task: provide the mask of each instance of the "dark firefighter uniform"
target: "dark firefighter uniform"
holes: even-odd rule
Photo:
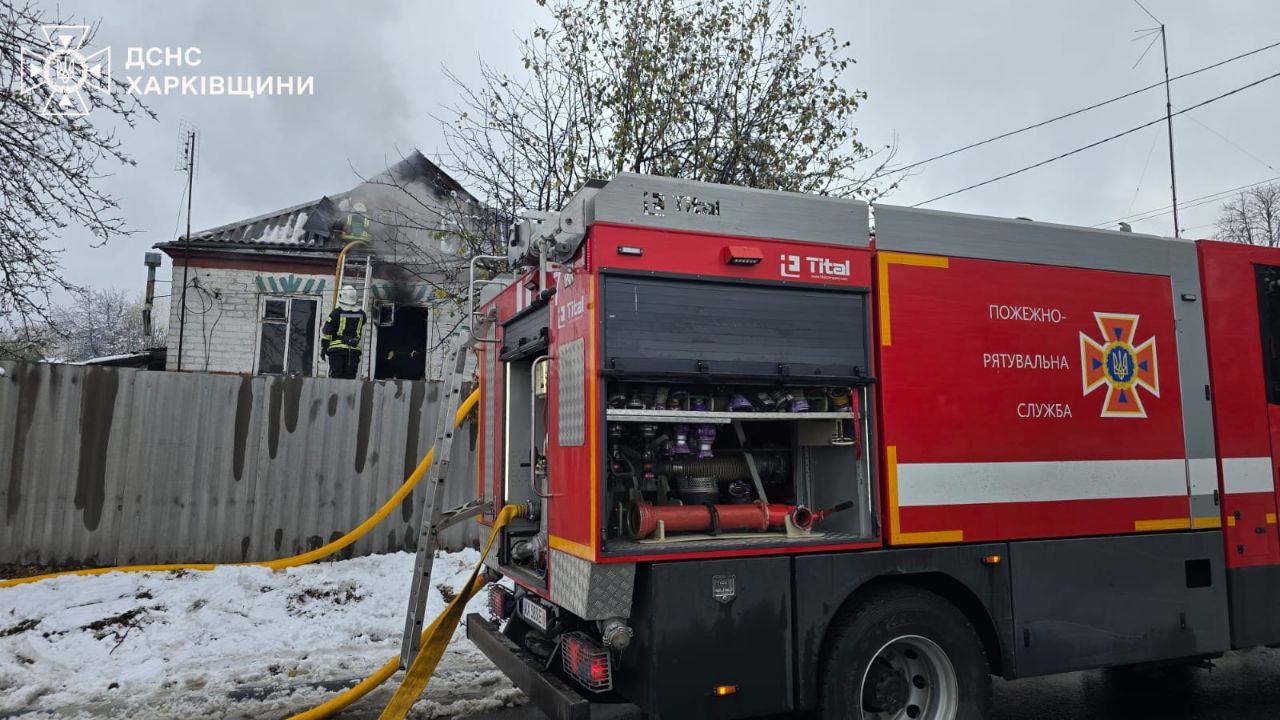
[[[332,378],[354,379],[357,375],[361,357],[361,337],[366,318],[365,312],[361,309],[347,309],[340,306],[332,310],[323,326],[321,338],[322,348],[327,358]]]

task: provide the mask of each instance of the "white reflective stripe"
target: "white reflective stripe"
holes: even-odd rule
[[[1187,471],[1184,459],[1153,460],[1063,461],[1032,462],[898,464],[898,506],[962,505],[971,504],[1182,496],[1187,496]]]
[[[1272,461],[1271,457],[1256,457],[1252,458],[1222,458],[1223,474],[1223,489],[1227,494],[1241,493],[1274,492]]]
[[[1217,465],[1215,458],[1192,458],[1187,461],[1190,477],[1191,495],[1210,495],[1218,488]]]

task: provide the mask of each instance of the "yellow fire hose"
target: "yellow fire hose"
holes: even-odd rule
[[[280,559],[242,563],[223,563],[167,564],[120,566],[58,572],[0,581],[0,588],[11,587],[56,577],[78,575],[96,575],[114,572],[138,572],[184,570],[206,571],[222,566],[261,566],[276,570],[308,564],[329,556],[347,547],[365,535],[396,509],[422,479],[432,462],[435,450],[433,446],[414,470],[395,493],[375,512],[359,525],[346,534],[312,551]],[[454,419],[454,427],[459,427],[479,400],[479,390],[475,390],[461,403]]]
[[[516,517],[525,516],[525,505],[508,505],[498,514],[478,563],[461,591],[450,601],[445,610],[423,633],[418,653],[379,720],[402,720],[421,694],[439,662],[469,600],[487,584],[479,574],[499,530]],[[111,567],[59,572],[2,581],[0,587],[11,587],[50,578],[74,575],[95,575],[113,572],[135,572],[185,570],[204,571],[223,566],[262,566],[278,570],[312,563],[335,553],[357,541],[387,517],[419,483],[433,461],[435,450],[434,445],[397,491],[372,515],[345,535],[315,550],[277,560],[239,563],[161,564]],[[352,704],[392,677],[399,669],[399,658],[394,658],[383,665],[376,672],[347,691],[317,707],[294,716],[288,720],[318,720],[329,717]],[[454,419],[454,427],[459,427],[480,399],[477,389],[462,402]]]
[[[419,651],[394,694],[380,716],[380,720],[402,720],[420,696],[439,662],[469,600],[487,584],[479,574],[499,530],[513,519],[526,515],[526,505],[507,505],[499,512],[479,561],[461,591],[450,601],[445,610],[422,634]],[[329,717],[352,704],[386,681],[397,672],[400,658],[394,658],[380,667],[376,672],[347,691],[319,706],[289,718],[288,720],[318,720]]]

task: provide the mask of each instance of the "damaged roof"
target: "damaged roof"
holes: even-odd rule
[[[235,246],[239,249],[306,251],[338,251],[342,244],[332,239],[332,230],[342,219],[345,211],[339,206],[365,184],[385,184],[389,181],[406,182],[421,181],[435,187],[443,196],[452,195],[472,199],[471,195],[454,179],[416,150],[368,182],[363,182],[349,190],[260,215],[192,233],[191,245],[197,247]],[[180,236],[169,242],[156,243],[155,248],[166,249],[181,245],[184,238]]]
[[[321,248],[329,241],[331,221],[325,223],[325,217],[336,217],[338,202],[349,193],[344,193],[335,199],[326,196],[317,200],[194,233],[191,237],[193,243],[221,243],[260,246],[279,246]]]

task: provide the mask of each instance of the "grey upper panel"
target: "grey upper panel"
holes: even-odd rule
[[[1165,275],[1171,275],[1176,258],[1194,250],[1193,242],[1144,234],[1093,229],[1023,220],[954,213],[877,204],[875,208],[876,243],[878,249],[988,259]]]
[[[788,192],[755,189],[622,172],[587,199],[586,220],[699,232],[864,247],[869,245],[868,208],[862,201]]]

